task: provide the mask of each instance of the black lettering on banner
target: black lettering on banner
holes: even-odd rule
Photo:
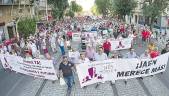
[[[117,77],[122,77],[126,76],[124,77],[131,76],[140,75],[145,74],[149,74],[149,72],[150,68],[147,69],[134,71],[127,71],[123,72],[125,71],[119,72],[117,72]]]
[[[162,65],[155,68],[152,68],[151,73],[157,72],[162,70],[166,67],[166,63],[165,65]]]
[[[123,77],[124,76],[124,72],[123,71],[121,72],[117,72],[117,77]]]
[[[125,76],[129,76],[130,72],[131,71],[126,71],[125,74]]]
[[[147,61],[141,61],[141,62],[137,64],[136,69],[143,68],[154,65],[156,65],[157,61],[157,59],[153,60]]]

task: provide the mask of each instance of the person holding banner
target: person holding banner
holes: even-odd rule
[[[67,90],[67,95],[65,96],[70,96],[72,87],[74,82],[73,69],[71,69],[75,67],[73,63],[69,62],[67,56],[63,56],[63,61],[60,63],[59,68],[59,77],[62,78],[63,77],[68,87]]]
[[[100,61],[107,60],[108,59],[107,55],[103,52],[103,48],[101,47],[99,47],[98,51],[99,52],[95,54],[95,61]],[[96,83],[98,84],[94,87],[97,88],[99,88],[97,87],[101,84],[100,83]]]
[[[101,61],[109,59],[108,58],[108,56],[103,52],[103,48],[100,46],[98,50],[98,53],[95,54],[94,59],[96,61]]]
[[[146,51],[142,54],[140,56],[141,59],[146,59],[151,58],[148,50],[144,50]]]
[[[80,58],[78,62],[79,64],[83,63],[87,63],[91,61],[89,59],[85,57],[84,53],[81,53],[80,56]]]
[[[126,58],[138,58],[138,57],[134,49],[132,48],[130,48],[128,53],[126,54]]]
[[[154,58],[160,55],[160,54],[157,49],[156,47],[154,50],[150,52],[150,57],[153,58]]]

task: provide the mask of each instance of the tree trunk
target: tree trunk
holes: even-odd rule
[[[154,26],[154,17],[151,17],[150,28],[151,32]]]

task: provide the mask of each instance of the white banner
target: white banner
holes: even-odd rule
[[[3,66],[5,69],[9,69],[20,73],[35,77],[40,78],[52,80],[56,80],[58,79],[56,73],[55,68],[54,70],[53,62],[52,60],[48,60],[34,59],[25,59],[21,57],[17,56],[7,55],[4,54],[0,54],[0,58]]]
[[[130,38],[124,38],[122,39],[116,39],[118,40],[109,39],[109,41],[111,44],[111,50],[120,50],[127,49],[131,48],[132,40],[134,39]],[[97,42],[98,44],[103,45],[103,43],[106,41],[103,39],[99,39]]]
[[[98,63],[98,61],[90,63],[85,63],[77,65],[76,67],[79,79],[81,87],[82,87],[93,84],[99,82],[103,82],[111,80],[113,81],[114,79],[115,73],[114,68],[115,64],[112,60],[108,60],[106,61],[99,61]]]
[[[119,40],[121,39],[117,40],[113,40],[109,41],[111,42],[111,49],[114,50],[120,50],[127,49],[131,48],[132,40],[134,39],[130,38],[122,38],[124,39]]]
[[[121,79],[128,79],[132,78],[141,77],[152,75],[165,71],[165,70],[167,66],[168,61],[169,53],[167,53],[162,55],[161,55],[156,58],[152,59],[123,59],[119,60],[118,65],[117,64],[115,71],[116,69],[116,80]]]
[[[81,39],[81,33],[72,33],[72,40],[75,41],[80,41]]]
[[[154,59],[113,59],[102,61],[96,61],[96,62],[80,64],[76,66],[79,79],[81,87],[82,87],[96,83],[101,82],[110,81],[114,81],[120,79],[129,79],[139,77],[147,76],[156,74],[162,72],[164,72],[166,68],[168,60],[169,54],[169,53],[168,53],[161,55]]]

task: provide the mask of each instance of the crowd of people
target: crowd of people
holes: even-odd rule
[[[39,24],[38,26],[38,30],[35,34],[31,34],[28,38],[22,38],[17,42],[10,43],[6,43],[2,44],[0,51],[3,54],[9,54],[17,56],[22,56],[22,57],[34,59],[34,58],[39,59],[57,59],[51,55],[60,51],[63,58],[62,62],[59,65],[59,69],[58,67],[59,72],[58,77],[63,77],[66,82],[68,86],[67,90],[69,95],[71,93],[71,89],[74,83],[75,83],[74,78],[74,73],[72,72],[76,71],[75,65],[85,63],[96,61],[99,61],[116,58],[116,59],[121,58],[154,58],[169,51],[169,44],[166,44],[166,46],[160,53],[160,51],[153,41],[154,39],[153,32],[149,30],[147,26],[138,27],[137,25],[131,24],[126,24],[123,22],[113,19],[106,19],[99,18],[96,20],[91,19],[91,18],[84,17],[82,18],[77,18],[72,20],[70,19],[44,24],[46,23]],[[131,46],[127,53],[123,53],[122,50],[118,51],[113,51],[111,48],[111,44],[109,39],[113,39],[116,40],[125,38],[129,38],[127,37],[133,38]],[[78,48],[74,48],[73,45],[74,44],[80,45],[81,41],[77,42],[72,41],[72,35],[74,32],[79,33],[81,33],[81,38],[84,38],[86,48],[82,49],[81,46]],[[142,46],[147,46],[145,52],[140,55],[137,54],[135,50],[135,46],[140,46],[139,39],[142,39],[142,41],[144,45]],[[98,35],[94,35],[86,34],[88,35],[83,34],[83,32],[87,32],[88,31],[96,31]],[[101,38],[101,39],[105,39],[105,41],[101,43],[97,43],[97,40]],[[97,88],[100,83],[98,83],[96,87]],[[73,55],[68,55],[71,53]]]

